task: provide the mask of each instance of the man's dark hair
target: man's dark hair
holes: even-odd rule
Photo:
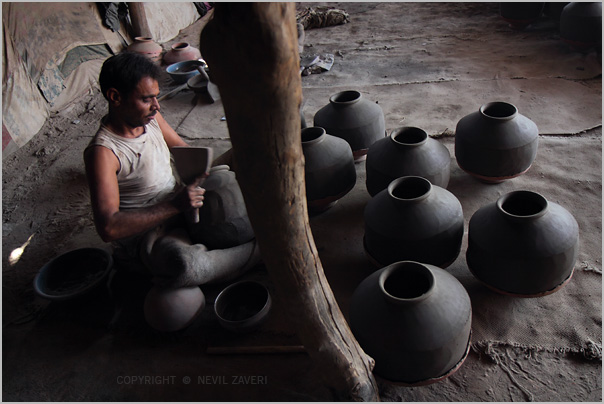
[[[129,52],[122,52],[107,59],[103,64],[99,77],[99,83],[103,94],[107,99],[107,93],[108,89],[113,88],[117,89],[123,97],[128,97],[138,84],[143,77],[150,77],[156,80],[159,80],[161,72],[160,68],[148,58],[140,54]]]

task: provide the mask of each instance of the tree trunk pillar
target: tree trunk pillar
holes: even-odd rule
[[[374,361],[363,352],[352,334],[327,281],[314,241],[308,220],[304,175],[304,159],[301,146],[300,109],[302,94],[294,3],[215,3],[214,15],[201,33],[201,51],[210,68],[210,77],[220,90],[233,150],[233,164],[266,267],[291,318],[296,321],[297,333],[336,400],[378,401],[377,385],[372,374]]]

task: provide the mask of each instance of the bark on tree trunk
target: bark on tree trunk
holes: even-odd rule
[[[233,162],[259,246],[268,271],[292,318],[296,319],[298,335],[337,400],[378,401],[377,385],[372,374],[374,360],[364,353],[353,336],[326,280],[310,228],[307,210],[300,131],[300,106],[302,95],[294,3],[215,3],[214,15],[201,33],[201,51],[209,66],[211,79],[219,86],[233,148]]]

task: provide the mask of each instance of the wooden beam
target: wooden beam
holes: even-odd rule
[[[201,51],[209,66],[211,79],[219,86],[233,149],[233,162],[263,259],[279,294],[296,325],[300,339],[337,400],[378,401],[377,385],[372,373],[374,362],[360,348],[336,302],[323,270],[310,228],[307,210],[304,176],[304,159],[301,146],[300,106],[302,94],[294,3],[219,3],[215,4],[214,15],[201,33]]]
[[[134,37],[151,37],[151,32],[148,23],[146,15],[145,7],[145,3],[141,2],[127,2],[128,6],[130,18],[132,26]]]

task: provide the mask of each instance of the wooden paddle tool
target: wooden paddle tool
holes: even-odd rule
[[[198,177],[209,174],[210,169],[213,158],[213,152],[212,148],[204,147],[193,147],[180,146],[169,149],[174,157],[174,164],[178,174],[184,184],[192,184]],[[196,208],[187,212],[187,218],[192,223],[199,223],[199,210]],[[197,185],[201,186],[203,180]]]

